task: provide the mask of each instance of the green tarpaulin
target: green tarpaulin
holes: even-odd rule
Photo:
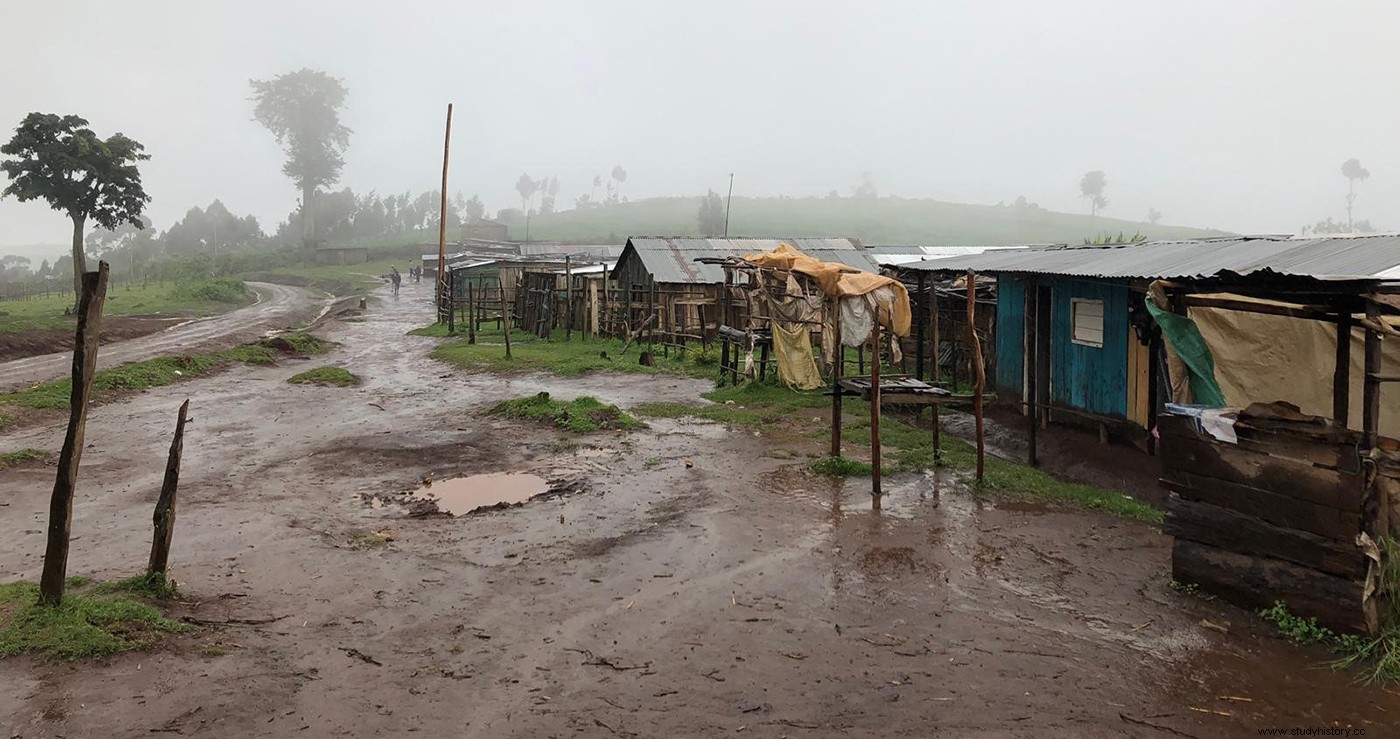
[[[1158,308],[1149,298],[1145,303],[1148,311],[1162,329],[1164,337],[1189,370],[1189,383],[1194,404],[1209,407],[1222,407],[1226,405],[1221,389],[1215,377],[1215,367],[1212,354],[1194,321],[1187,317]]]

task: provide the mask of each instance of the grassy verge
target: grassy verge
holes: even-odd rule
[[[1349,634],[1339,634],[1318,624],[1315,618],[1304,618],[1291,613],[1281,601],[1271,607],[1260,611],[1259,616],[1276,627],[1281,634],[1296,643],[1321,645],[1339,656],[1330,664],[1336,669],[1355,667],[1361,671],[1360,680],[1365,683],[1400,681],[1400,624],[1394,617],[1375,637],[1366,637]]]
[[[737,388],[727,387],[702,394],[715,404],[700,406],[672,403],[643,404],[632,408],[638,415],[656,417],[693,417],[757,429],[790,422],[804,410],[829,408],[830,398],[817,392],[801,393],[771,385],[751,383]],[[1040,470],[988,455],[985,459],[985,479],[977,492],[1073,504],[1155,523],[1163,521],[1162,511],[1116,491],[1059,480]],[[882,473],[889,474],[929,468],[935,460],[930,429],[916,426],[888,409],[881,419]],[[843,410],[843,441],[851,448],[868,448],[871,440],[869,402],[847,399]],[[939,458],[943,466],[968,471],[975,466],[975,449],[967,443],[946,433],[941,435]],[[814,461],[810,467],[816,473],[844,476],[863,476],[871,474],[868,462],[841,458],[825,458]],[[816,436],[829,444],[829,427],[824,424]]]
[[[670,358],[653,353],[653,366],[641,365],[639,359],[643,347],[633,346],[622,354],[623,341],[611,339],[586,339],[576,334],[571,341],[544,339],[516,330],[511,333],[512,359],[505,359],[504,333],[493,326],[477,333],[477,344],[469,344],[464,340],[441,345],[433,351],[433,357],[460,368],[475,371],[505,372],[530,370],[546,371],[565,376],[577,376],[593,371],[606,370],[712,378],[718,375],[718,355],[713,349],[707,352],[699,348],[680,353],[672,350]],[[408,333],[426,336],[447,336],[445,327],[429,326]]]
[[[48,461],[51,455],[43,451],[31,448],[24,448],[18,450],[0,453],[0,470],[2,470],[32,461]],[[0,423],[0,428],[4,425]]]
[[[118,285],[110,287],[104,304],[103,317],[141,315],[204,316],[217,314],[252,302],[254,296],[240,280],[212,279],[182,282]],[[72,294],[56,294],[37,299],[0,302],[0,333],[24,331],[38,329],[72,329],[75,319],[64,312],[72,308]]]
[[[409,263],[417,261],[412,259],[383,259],[360,264],[328,266],[287,267],[245,275],[248,279],[281,282],[285,281],[289,284],[295,284],[341,296],[365,292],[385,283],[381,276],[389,273],[391,266],[395,266],[406,276]]]
[[[164,617],[158,609],[133,597],[131,593],[118,588],[99,593],[99,587],[80,589],[84,581],[74,577],[61,606],[54,608],[38,604],[38,585],[28,582],[0,583],[0,658],[31,653],[43,658],[71,660],[149,648],[164,635],[188,630],[188,626]]]
[[[305,334],[286,334],[273,339],[229,349],[188,355],[160,357],[97,371],[94,377],[95,396],[99,401],[119,391],[138,390],[166,385],[181,379],[207,375],[232,363],[269,364],[275,360],[277,350],[286,351],[283,346],[295,346],[299,352],[315,353],[324,352],[324,343],[315,337]],[[33,409],[62,409],[70,406],[71,378],[46,382],[23,390],[0,394],[0,404]]]
[[[353,386],[359,384],[359,378],[343,368],[326,366],[305,371],[292,376],[287,381],[292,384],[306,384],[326,386],[344,387]]]
[[[576,433],[586,433],[612,429],[631,430],[645,426],[634,417],[613,405],[605,405],[595,398],[583,396],[570,401],[562,401],[551,398],[548,393],[542,392],[535,395],[500,402],[487,409],[486,414],[505,417],[530,419],[549,423],[560,428]]]

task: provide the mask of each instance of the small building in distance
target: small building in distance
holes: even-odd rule
[[[360,264],[369,262],[369,251],[367,247],[334,246],[320,246],[315,249],[315,263],[320,266],[338,266]]]
[[[461,224],[461,237],[464,241],[471,240],[481,240],[501,242],[506,241],[508,236],[508,225],[498,221],[487,219],[479,219]]]

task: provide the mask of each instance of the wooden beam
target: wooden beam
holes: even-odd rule
[[[1027,278],[1024,282],[1024,300],[1023,327],[1024,343],[1023,370],[1026,380],[1025,403],[1027,423],[1028,464],[1033,467],[1037,466],[1038,397],[1037,378],[1038,319],[1036,313],[1038,306],[1038,288],[1033,280]]]
[[[985,386],[985,371],[982,354],[976,331],[976,296],[975,273],[969,269],[967,273],[967,314],[968,332],[973,352],[973,369],[975,383],[974,396],[974,411],[976,442],[976,479],[980,484],[984,479],[985,437],[984,432],[983,397]]]
[[[1214,308],[1330,322],[1337,320],[1337,314],[1326,309],[1302,306],[1284,306],[1267,303],[1261,303],[1213,295],[1186,294],[1181,297],[1187,306],[1194,307]]]
[[[1342,427],[1347,427],[1349,410],[1351,337],[1353,322],[1350,313],[1341,313],[1336,316],[1336,341],[1333,382],[1333,419]]]
[[[1375,448],[1379,436],[1378,429],[1379,423],[1381,383],[1378,378],[1382,368],[1382,336],[1379,332],[1369,329],[1365,332],[1364,359],[1365,376],[1363,386],[1363,430],[1366,445],[1371,448]],[[1366,315],[1368,323],[1379,324],[1379,306],[1373,301],[1368,301],[1366,307]]]
[[[1169,498],[1163,532],[1178,539],[1187,539],[1237,553],[1274,558],[1349,579],[1359,579],[1366,574],[1367,559],[1353,542],[1342,542],[1291,529],[1279,527],[1226,507],[1187,500],[1173,493]]]
[[[188,420],[189,401],[187,398],[179,408],[175,430],[170,448],[161,491],[153,515],[154,532],[151,552],[148,564],[147,575],[165,574],[168,569],[168,562],[176,518],[176,500],[183,446],[183,438]]]
[[[41,602],[53,606],[59,605],[63,598],[71,532],[72,506],[81,455],[84,448],[85,426],[98,354],[100,322],[104,304],[109,271],[108,262],[100,261],[98,271],[81,274],[81,293],[78,297],[78,315],[71,371],[70,417],[58,462],[58,469],[51,498],[45,555],[40,584]]]
[[[447,271],[445,245],[446,216],[448,192],[448,178],[451,124],[453,105],[448,103],[445,131],[443,163],[440,196],[439,250],[438,261],[438,277],[435,294],[439,308],[439,322],[441,322],[441,308],[446,290]]]
[[[845,347],[841,340],[840,331],[840,311],[835,298],[830,298],[828,302],[828,310],[832,310],[832,318],[833,330],[836,336],[836,350],[837,354],[834,359],[832,373],[832,401],[831,442],[830,457],[841,457],[841,442],[843,401],[840,383],[843,372],[844,356]],[[725,352],[728,348],[728,342],[725,342]]]

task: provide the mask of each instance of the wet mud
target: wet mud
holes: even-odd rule
[[[0,661],[0,736],[389,737],[407,736],[560,737],[1139,736],[1236,736],[1275,726],[1356,726],[1378,737],[1400,728],[1400,690],[1353,685],[1354,675],[1322,667],[1326,653],[1285,643],[1245,612],[1171,589],[1168,538],[1146,524],[1101,514],[985,498],[946,472],[889,477],[881,511],[871,508],[866,482],[808,474],[797,436],[780,442],[798,458],[774,459],[768,439],[696,421],[659,422],[640,432],[578,435],[479,414],[490,402],[545,391],[564,399],[586,394],[620,405],[695,398],[709,383],[676,378],[599,374],[578,378],[462,373],[426,356],[436,341],[403,333],[431,319],[430,284],[409,284],[397,301],[381,293],[359,321],[326,329],[339,345],[331,359],[365,380],[354,389],[287,385],[300,366],[244,367],[92,409],[74,519],[70,573],[104,580],[128,576],[143,567],[172,418],[181,399],[193,398],[172,566],[184,594],[175,611],[212,623],[152,651],[69,665],[19,658]],[[0,578],[38,577],[52,469],[4,471]],[[473,516],[417,515],[401,503],[424,483],[500,473],[535,475],[560,492]],[[57,448],[63,428],[49,423],[0,436],[3,447]]]

